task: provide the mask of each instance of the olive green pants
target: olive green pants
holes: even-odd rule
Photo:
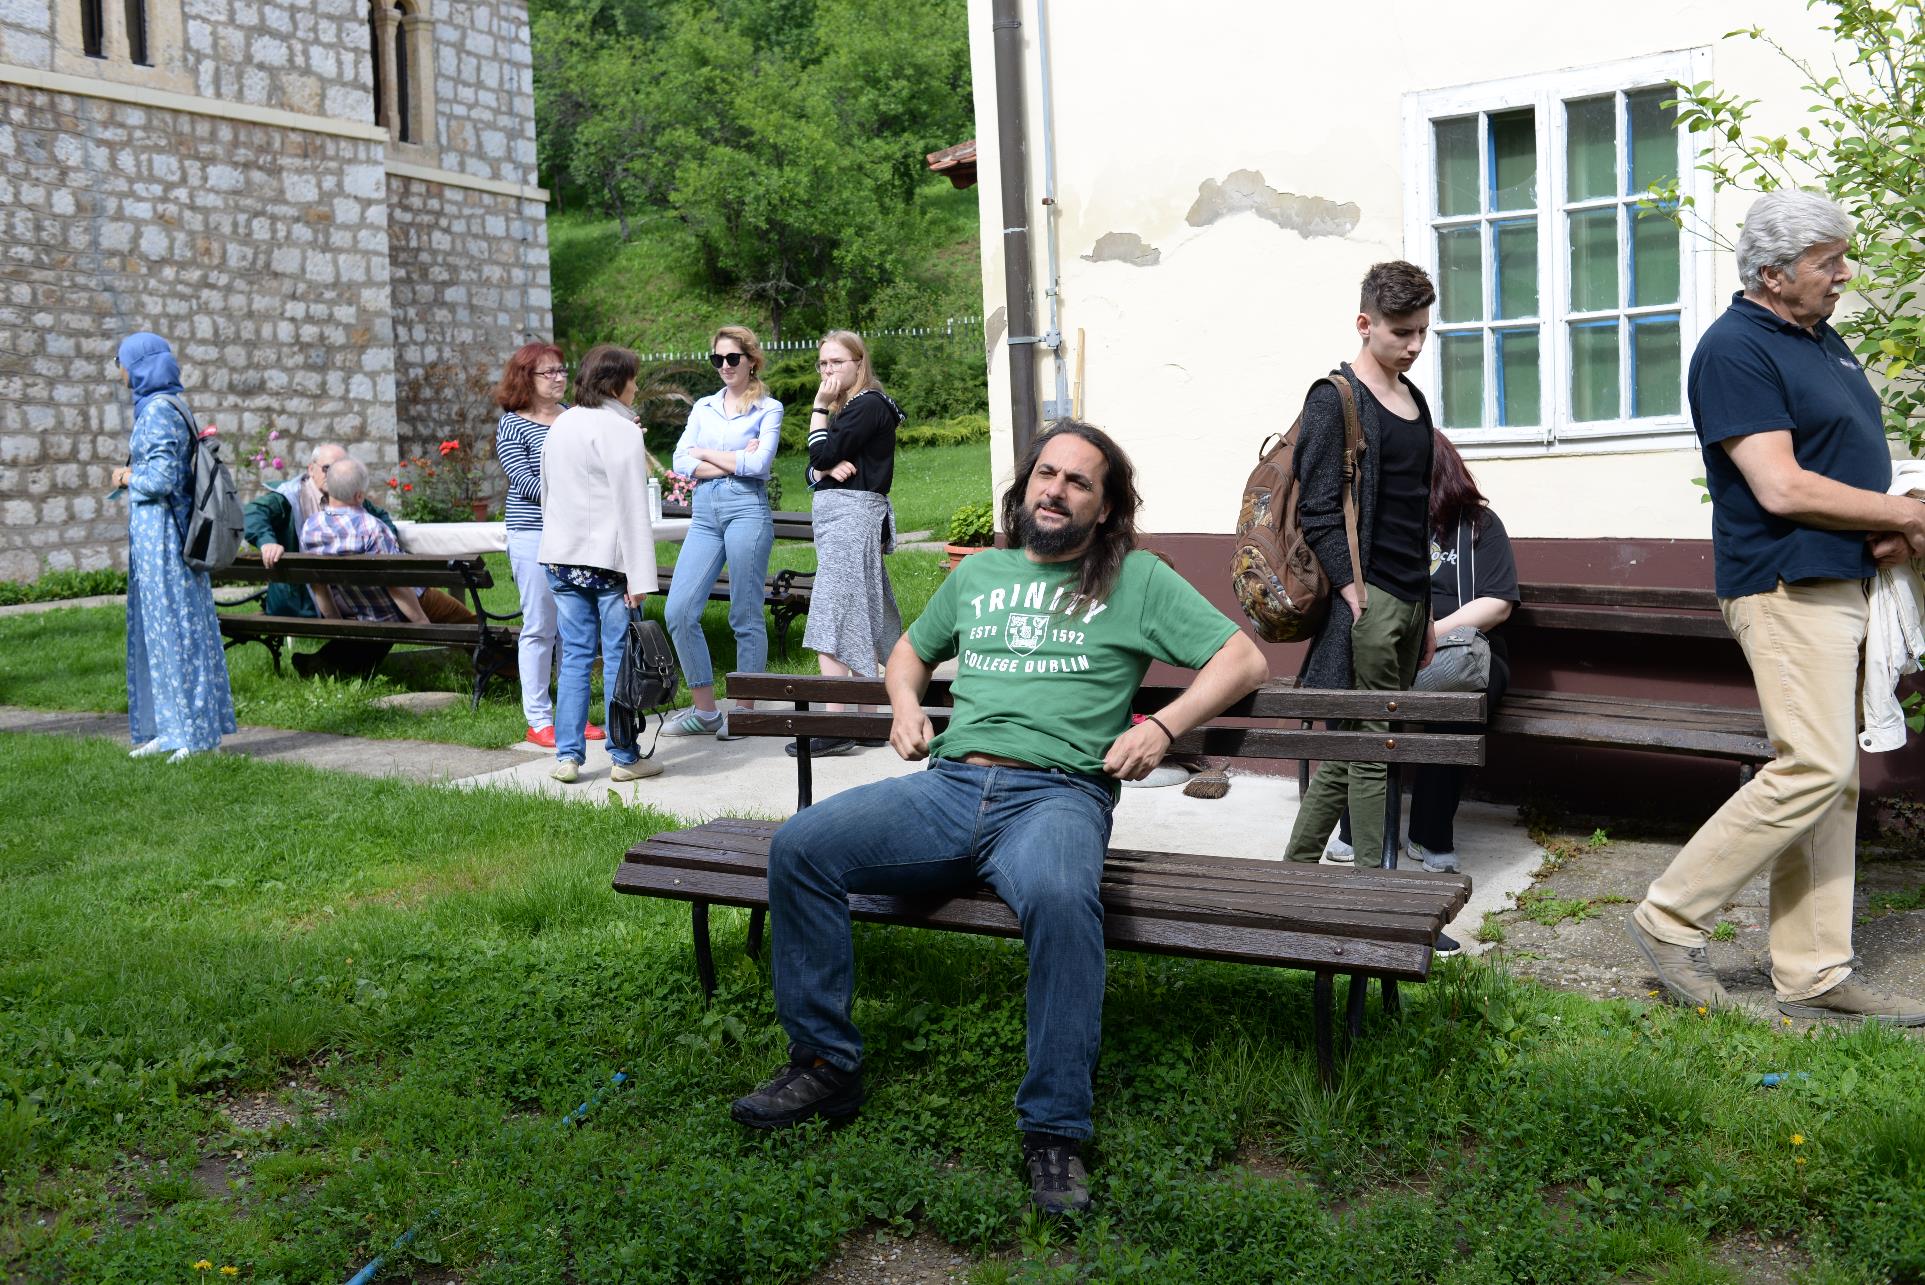
[[[1301,803],[1285,855],[1292,861],[1317,862],[1347,805],[1358,867],[1382,866],[1386,796],[1386,766],[1380,762],[1328,762],[1321,763]],[[1369,588],[1364,613],[1353,622],[1351,640],[1353,688],[1365,690],[1407,690],[1418,670],[1429,620],[1427,602],[1407,603],[1374,586]],[[1389,721],[1345,721],[1341,730],[1388,733]],[[1332,610],[1349,610],[1341,600],[1333,603]]]

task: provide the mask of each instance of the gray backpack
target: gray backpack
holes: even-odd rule
[[[182,558],[189,570],[202,574],[231,565],[236,558],[244,537],[244,516],[234,479],[221,457],[218,437],[201,434],[194,414],[181,399],[168,393],[160,395],[183,415],[189,431],[190,506],[182,534]]]

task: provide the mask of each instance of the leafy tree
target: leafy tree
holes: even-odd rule
[[[1887,431],[1915,456],[1925,449],[1925,319],[1916,305],[1925,272],[1925,133],[1917,108],[1925,98],[1925,20],[1917,3],[1888,6],[1866,0],[1812,0],[1831,15],[1819,28],[1833,37],[1844,63],[1821,73],[1758,27],[1728,34],[1765,43],[1801,72],[1813,120],[1786,137],[1747,132],[1755,99],[1745,99],[1704,82],[1679,91],[1679,121],[1689,132],[1712,136],[1699,164],[1719,188],[1765,190],[1816,183],[1857,221],[1855,290],[1864,306],[1835,324],[1881,381]]]

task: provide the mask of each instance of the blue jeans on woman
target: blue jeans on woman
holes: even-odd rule
[[[1016,1097],[1021,1128],[1081,1139],[1091,1135],[1092,1077],[1100,1046],[1105,957],[1100,882],[1111,829],[1112,792],[1102,780],[1062,772],[987,766],[937,759],[925,771],[847,790],[796,814],[775,833],[769,855],[769,889],[776,1010],[794,1049],[853,1072],[862,1063],[861,1035],[851,1020],[853,953],[848,893],[923,894],[965,890],[985,881],[1017,914],[1028,953],[1027,1072]]]
[[[736,670],[762,673],[767,667],[768,638],[764,609],[764,586],[774,534],[765,481],[758,479],[719,477],[698,481],[692,499],[692,521],[676,561],[665,609],[665,621],[689,688],[713,686],[713,667],[701,620],[709,594],[726,563],[730,574],[729,622],[737,643]]]
[[[561,656],[556,686],[555,713],[556,758],[582,764],[586,755],[585,736],[591,690],[591,672],[598,646],[604,658],[605,726],[609,727],[607,745],[612,760],[618,764],[632,764],[640,758],[636,744],[617,744],[612,723],[606,721],[606,699],[614,690],[616,675],[624,649],[628,612],[621,590],[593,591],[573,587],[550,571],[544,571],[555,602]]]

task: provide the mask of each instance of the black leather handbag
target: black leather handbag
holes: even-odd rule
[[[645,618],[641,607],[631,607],[619,669],[610,703],[608,735],[612,743],[637,744],[649,713],[658,711],[672,701],[679,687],[679,672],[670,642],[660,624]],[[652,757],[654,745],[644,757]]]

